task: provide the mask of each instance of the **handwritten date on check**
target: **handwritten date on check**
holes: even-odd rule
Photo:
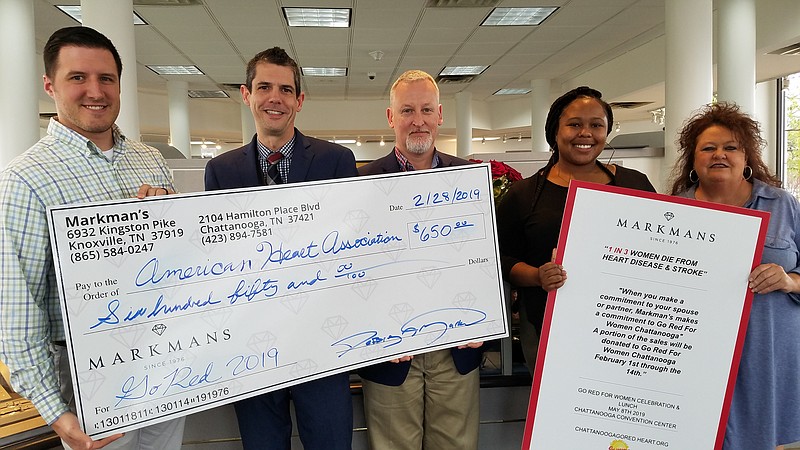
[[[48,214],[79,418],[88,435],[98,438],[208,409],[268,391],[408,355],[509,336],[498,254],[489,166],[483,164],[436,170],[109,202],[51,207]]]

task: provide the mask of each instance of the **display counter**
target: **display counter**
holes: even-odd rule
[[[20,449],[49,448],[56,436],[40,416],[32,404],[28,400],[21,397],[10,387],[8,368],[0,361],[0,449],[11,448]]]

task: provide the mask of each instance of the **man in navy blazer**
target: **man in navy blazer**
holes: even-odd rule
[[[371,450],[400,450],[443,449],[477,450],[479,421],[479,367],[482,357],[481,342],[476,342],[462,347],[435,351],[415,356],[407,356],[361,369],[358,374],[362,377],[367,429]],[[435,147],[435,139],[443,119],[438,88],[434,79],[424,71],[412,70],[404,73],[394,83],[390,92],[390,106],[387,110],[388,123],[395,130],[395,148],[387,155],[359,168],[359,175],[366,175],[428,169],[468,164],[466,160],[438,152]]]
[[[257,133],[249,144],[217,156],[208,162],[205,172],[205,189],[210,190],[257,186],[279,182],[296,182],[357,176],[354,155],[350,150],[339,145],[304,136],[294,126],[296,114],[302,107],[304,96],[300,89],[300,73],[297,63],[282,49],[275,47],[259,53],[248,63],[246,82],[240,89],[245,104],[249,106],[255,120]],[[289,450],[291,446],[292,423],[290,416],[289,398],[293,400],[301,442],[306,450],[351,450],[353,422],[352,405],[348,373],[322,378],[236,402],[234,404],[244,449],[249,450]],[[270,169],[277,168],[279,179],[272,178]]]

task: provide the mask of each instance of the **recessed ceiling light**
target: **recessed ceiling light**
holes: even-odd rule
[[[492,95],[522,95],[530,93],[532,89],[514,88],[504,88],[497,91]]]
[[[71,17],[78,22],[82,24],[82,13],[80,5],[54,5],[59,9]],[[148,25],[134,10],[134,14],[133,21],[134,25]]]
[[[334,143],[339,144],[355,144],[357,140],[353,139],[334,139],[328,141]]]
[[[303,76],[326,77],[342,77],[347,76],[347,68],[329,67],[304,67],[300,69],[303,75]]]
[[[506,8],[495,8],[492,12],[481,24],[481,26],[524,26],[539,25],[559,8],[555,7],[527,8]]]
[[[283,12],[289,27],[323,27],[346,28],[350,26],[350,9],[346,8],[300,8],[284,7]]]
[[[200,69],[193,65],[147,65],[146,67],[156,73],[160,75],[205,75]]]
[[[225,91],[221,90],[188,90],[188,96],[191,98],[229,98],[229,95]]]
[[[438,74],[441,76],[450,76],[473,75],[479,75],[484,71],[490,66],[447,66]]]

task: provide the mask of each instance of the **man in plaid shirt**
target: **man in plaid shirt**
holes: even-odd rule
[[[70,409],[74,404],[60,305],[46,217],[46,206],[167,194],[173,191],[172,176],[163,158],[158,151],[141,143],[128,140],[114,123],[119,113],[121,60],[113,44],[103,35],[89,27],[71,27],[57,30],[47,42],[43,51],[45,70],[44,89],[56,102],[57,117],[50,120],[47,135],[8,165],[0,174],[0,359],[10,368],[12,385],[17,392],[29,399],[60,438],[67,449],[113,448],[118,449],[180,449],[184,424],[183,418],[94,441],[80,429],[77,417]]]

